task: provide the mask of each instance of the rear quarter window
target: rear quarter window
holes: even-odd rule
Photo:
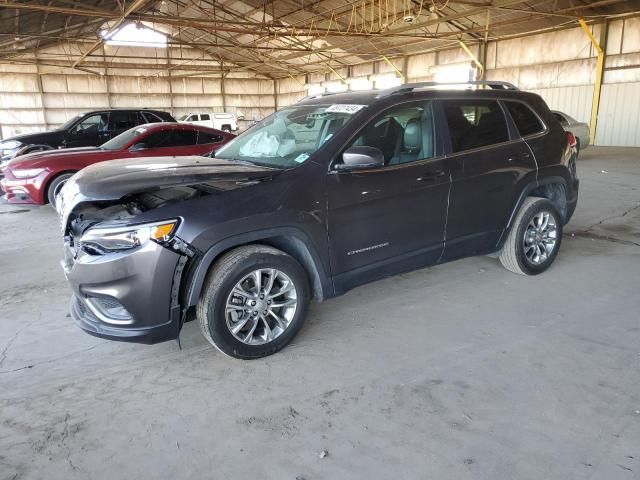
[[[539,133],[544,131],[544,126],[536,114],[526,104],[518,102],[506,101],[505,104],[521,136],[523,137]]]

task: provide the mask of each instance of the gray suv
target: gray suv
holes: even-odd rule
[[[509,271],[525,275],[537,275],[550,267],[560,248],[563,227],[570,219],[577,204],[578,184],[575,165],[576,147],[540,97],[501,82],[487,82],[488,89],[444,90],[433,84],[409,84],[385,91],[354,92],[314,96],[277,112],[219,149],[214,157],[151,158],[99,163],[78,172],[63,188],[58,204],[65,247],[64,271],[73,290],[72,316],[82,329],[93,335],[116,340],[152,343],[178,338],[184,322],[196,317],[205,337],[224,354],[247,359],[270,355],[285,346],[302,327],[311,298],[320,301],[341,294],[358,285],[398,273],[474,255],[495,254]]]

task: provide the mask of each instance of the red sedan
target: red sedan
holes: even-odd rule
[[[0,185],[6,194],[7,201],[11,203],[55,204],[55,197],[68,178],[81,169],[95,163],[117,159],[147,157],[203,155],[213,151],[236,136],[233,134],[197,125],[172,123],[152,123],[138,126],[128,130],[98,147],[87,147],[38,152],[19,157],[10,161],[2,171],[4,175]]]

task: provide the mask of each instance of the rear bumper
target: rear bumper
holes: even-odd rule
[[[181,324],[179,304],[172,294],[175,285],[179,286],[181,269],[177,268],[180,263],[181,255],[151,241],[144,245],[131,251],[96,255],[90,255],[81,251],[76,253],[67,240],[65,247],[65,259],[61,262],[66,277],[73,291],[71,303],[71,315],[80,328],[91,335],[112,340],[151,344],[173,339],[178,336]]]

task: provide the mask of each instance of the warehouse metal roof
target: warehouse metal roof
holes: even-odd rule
[[[320,72],[365,62],[445,49],[463,42],[467,45],[576,26],[579,18],[592,22],[640,11],[640,1],[608,0],[587,1],[571,0],[518,1],[514,0],[306,0],[118,0],[111,2],[100,0],[3,0],[0,4],[0,62],[26,63],[35,62],[46,65],[66,66],[94,73],[100,68],[131,68],[140,60],[151,61],[145,52],[125,55],[121,50],[104,49],[102,32],[111,33],[131,22],[167,34],[168,45],[192,53],[171,58],[155,55],[155,68],[161,70],[170,64],[184,72],[204,73],[250,72],[273,78]],[[62,51],[52,52],[50,47],[58,45]]]

